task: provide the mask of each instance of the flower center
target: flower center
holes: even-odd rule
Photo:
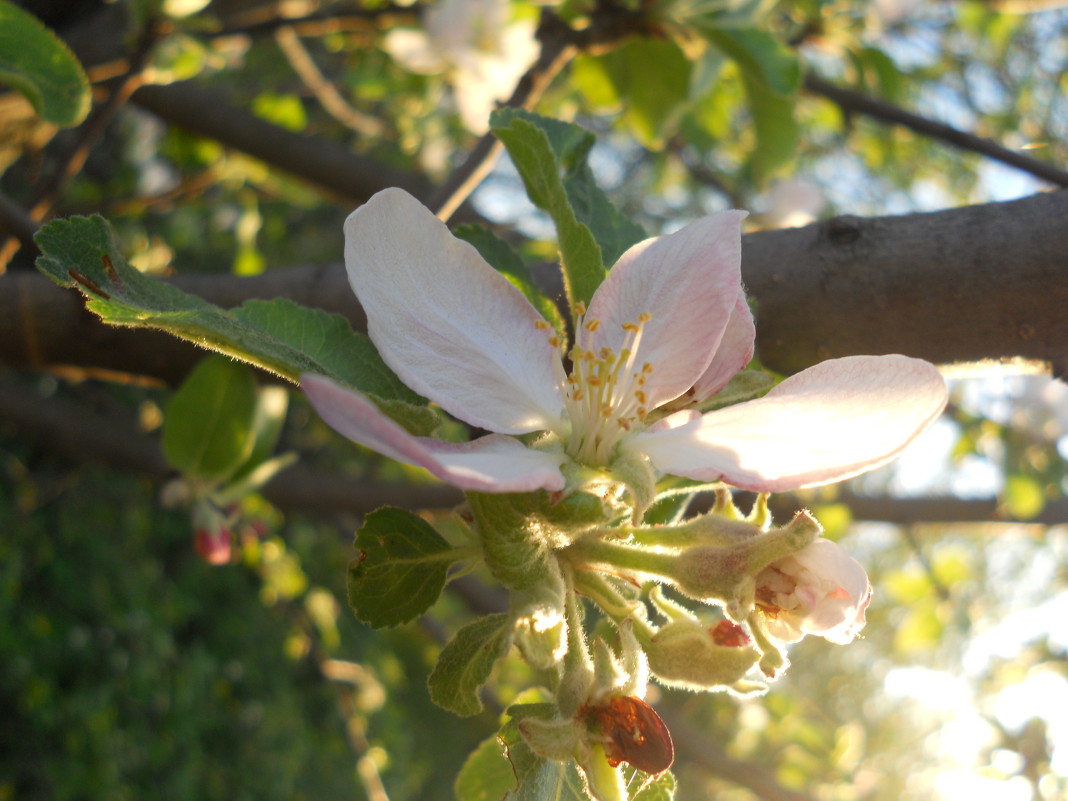
[[[618,441],[648,414],[647,397],[644,387],[653,367],[650,363],[636,364],[636,358],[644,327],[652,317],[649,313],[642,313],[636,321],[623,324],[625,336],[618,352],[604,346],[596,350],[591,347],[592,334],[600,328],[600,320],[585,318],[585,307],[580,304],[576,311],[576,342],[569,354],[572,365],[570,374],[565,376],[561,365],[561,376],[565,405],[572,426],[566,449],[577,462],[595,466],[610,463]]]

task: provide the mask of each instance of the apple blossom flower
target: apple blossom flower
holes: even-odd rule
[[[488,130],[489,117],[497,102],[510,96],[520,78],[538,56],[534,22],[526,18],[509,22],[510,9],[507,0],[443,0],[423,13],[425,31],[402,28],[393,29],[385,38],[384,49],[407,70],[421,74],[448,73],[455,92],[460,118],[465,127],[473,133],[482,134]]]
[[[833,541],[819,538],[805,548],[768,566],[756,578],[756,606],[764,615],[765,629],[770,636],[782,642],[796,642],[810,633],[839,644],[849,644],[865,625],[865,612],[870,600],[871,586],[862,566]]]
[[[699,219],[673,234],[647,239],[625,251],[579,316],[570,374],[564,369],[560,339],[530,303],[470,245],[454,237],[432,213],[401,189],[387,189],[374,196],[345,221],[348,278],[366,313],[368,333],[383,358],[404,383],[462,421],[492,433],[461,445],[412,436],[363,396],[320,375],[303,375],[302,387],[323,419],[342,435],[400,461],[419,466],[462,489],[485,492],[560,491],[567,485],[561,466],[570,463],[608,469],[618,457],[647,458],[658,471],[765,493],[825,484],[848,478],[889,462],[941,412],[946,400],[945,382],[928,362],[897,355],[829,360],[785,380],[762,398],[703,414],[689,408],[655,420],[654,409],[684,395],[694,404],[718,392],[752,356],[754,327],[740,281],[740,225],[745,213],[730,211]],[[544,431],[542,437],[521,441],[514,436]]]

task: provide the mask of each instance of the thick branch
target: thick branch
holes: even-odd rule
[[[757,302],[757,351],[766,366],[789,375],[824,359],[856,354],[902,353],[927,359],[939,364],[1019,357],[1050,362],[1057,376],[1068,371],[1068,316],[1064,315],[1068,294],[1068,192],[1057,192],[1010,202],[980,205],[933,213],[877,218],[841,217],[802,228],[768,232],[743,238],[743,271],[748,290]]]
[[[886,123],[903,126],[916,133],[942,141],[960,149],[971,151],[1019,169],[1060,187],[1068,187],[1068,171],[997,144],[992,141],[910,112],[892,104],[833,84],[809,72],[804,78],[804,87],[808,92],[825,97],[835,103],[845,112],[862,114]]]
[[[1052,193],[1015,201],[926,214],[868,219],[842,217],[803,228],[746,235],[743,241],[743,275],[757,309],[758,352],[765,366],[789,375],[827,358],[856,354],[902,353],[943,363],[1019,357],[1050,362],[1059,376],[1068,371],[1068,225],[1068,193]],[[179,380],[200,354],[191,346],[165,335],[105,327],[84,309],[79,297],[36,275],[7,275],[0,279],[0,363],[41,368],[64,365],[126,372],[172,382]],[[218,274],[179,276],[174,283],[224,307],[234,306],[247,298],[288,297],[300,303],[341,313],[361,329],[364,320],[339,265],[274,270],[250,279]]]

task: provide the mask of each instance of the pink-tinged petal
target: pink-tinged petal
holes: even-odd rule
[[[710,365],[694,385],[694,401],[699,402],[719,392],[730,380],[737,373],[749,363],[754,353],[755,326],[753,317],[744,293],[740,292],[717,350]]]
[[[625,337],[622,325],[637,322],[641,314],[650,313],[651,319],[645,324],[635,364],[640,368],[645,362],[654,366],[645,386],[649,409],[676,398],[692,387],[710,365],[741,292],[740,273],[741,244],[740,235],[745,212],[729,211],[702,218],[669,235],[648,239],[631,247],[620,258],[592,299],[585,319],[601,321],[587,346],[595,352],[606,346],[619,353]]]
[[[946,384],[934,366],[924,361],[899,355],[857,356],[825,361],[784,381],[764,397],[702,415],[680,412],[625,440],[622,447],[647,454],[659,471],[706,481],[721,480],[745,490],[776,492],[842,481],[890,462],[941,413],[947,400]]]
[[[765,626],[771,636],[784,642],[795,642],[807,634],[814,634],[840,644],[849,644],[865,625],[865,613],[871,597],[871,586],[863,567],[833,541],[818,539],[805,548],[765,568],[756,578],[756,595],[758,606],[765,615]]]
[[[565,457],[529,449],[513,438],[494,434],[463,444],[448,443],[433,439],[413,436],[385,415],[367,398],[320,375],[304,374],[301,387],[323,420],[343,436],[398,461],[424,468],[442,480],[465,490],[485,492],[527,492],[543,489],[554,491],[563,489],[565,482],[559,466]]]
[[[347,218],[345,256],[349,279],[368,317],[368,333],[387,364],[414,390],[440,404],[448,413],[475,426],[500,433],[520,433],[556,427],[563,407],[553,366],[560,354],[549,344],[549,333],[537,311],[505,278],[486,263],[472,246],[458,239],[420,203],[401,189],[387,189],[377,194]]]

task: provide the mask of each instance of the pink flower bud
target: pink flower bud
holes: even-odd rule
[[[206,562],[213,565],[220,565],[228,563],[231,558],[231,534],[228,528],[222,527],[215,531],[199,528],[195,531],[194,547],[198,555]]]
[[[815,634],[835,643],[846,644],[852,641],[865,624],[865,612],[871,597],[871,587],[863,567],[834,542],[824,539],[818,539],[796,553],[776,561],[759,573],[756,579],[756,606],[764,614],[767,634],[782,642],[796,642],[808,634]]]

